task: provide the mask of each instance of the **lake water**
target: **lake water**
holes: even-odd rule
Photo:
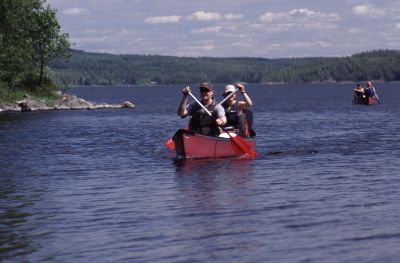
[[[373,106],[351,104],[353,85],[247,85],[248,94],[254,99],[254,127],[257,133],[258,158],[254,160],[197,160],[178,162],[163,144],[178,129],[188,122],[175,114],[183,86],[74,88],[69,92],[95,102],[121,102],[128,99],[137,106],[133,109],[120,109],[18,113],[0,113],[0,262],[302,262],[400,262],[400,83],[377,85],[381,104]],[[216,96],[220,98],[224,86],[216,85]],[[198,97],[197,88],[193,87],[194,93]]]

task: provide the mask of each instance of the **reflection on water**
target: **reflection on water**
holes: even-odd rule
[[[190,204],[197,204],[198,207],[213,207],[222,202],[226,205],[233,205],[245,202],[246,196],[250,196],[250,193],[245,193],[251,189],[250,185],[252,181],[253,160],[238,160],[234,159],[221,161],[209,160],[189,160],[176,162],[176,179],[178,187],[185,197],[184,200]]]
[[[180,217],[181,224],[179,228],[184,242],[190,246],[189,251],[181,251],[181,254],[193,253],[199,255],[199,261],[209,261],[216,257],[224,257],[228,254],[235,258],[237,251],[250,251],[261,243],[238,238],[240,236],[250,235],[257,232],[257,226],[253,224],[250,215],[257,210],[257,203],[253,201],[253,174],[254,160],[247,160],[227,159],[225,160],[188,160],[175,163],[176,169],[176,176],[175,180],[180,194],[182,213]]]

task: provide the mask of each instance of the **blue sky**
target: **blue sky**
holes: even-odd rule
[[[47,0],[51,7],[57,10],[57,15],[63,32],[69,32],[73,48],[88,51],[118,54],[166,55],[192,57],[204,56],[215,57],[261,57],[266,58],[320,56],[345,56],[360,52],[376,49],[400,49],[400,0],[237,0]]]

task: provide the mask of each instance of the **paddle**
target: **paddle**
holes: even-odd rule
[[[378,102],[378,104],[382,104],[381,103],[379,99],[379,97],[375,91],[375,96]]]
[[[221,105],[232,96],[236,93],[239,89],[236,88],[236,89],[221,101],[216,105]]]
[[[170,139],[168,139],[165,143],[166,147],[171,150],[175,150],[175,144],[173,140],[172,139],[171,137]]]
[[[175,144],[171,137],[170,139],[168,139],[165,143],[166,147],[171,150],[175,150]],[[236,89],[226,97],[221,101],[216,105],[221,105],[232,96],[240,89]]]
[[[257,154],[252,148],[244,139],[239,136],[233,136],[226,130],[221,126],[220,126],[224,132],[228,134],[232,142],[234,142],[237,147],[249,157],[254,158],[255,158]],[[190,92],[187,93],[202,107],[202,108],[211,118],[212,116],[212,115],[202,103]]]

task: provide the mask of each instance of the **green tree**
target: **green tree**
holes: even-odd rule
[[[40,87],[43,83],[44,69],[48,67],[51,62],[60,57],[68,57],[70,45],[68,41],[68,33],[60,34],[60,26],[57,20],[55,11],[51,9],[49,5],[45,7],[43,6],[45,2],[44,0],[39,10],[34,10],[33,15],[33,24],[29,34],[32,41],[32,45],[34,52],[33,60],[39,71],[39,78],[38,83]]]
[[[70,46],[68,39],[68,34],[60,34],[60,26],[56,18],[55,11],[46,4],[46,0],[0,0],[0,83],[2,87],[15,88],[29,88],[33,90],[42,85],[45,74],[45,70],[57,57],[64,57],[68,54]],[[49,77],[49,83],[53,83]]]
[[[33,51],[29,38],[27,37],[29,28],[31,24],[31,16],[32,10],[38,8],[39,1],[21,0],[2,0],[0,3],[0,72],[0,80],[11,87],[17,86],[21,81],[21,79],[29,66]]]

